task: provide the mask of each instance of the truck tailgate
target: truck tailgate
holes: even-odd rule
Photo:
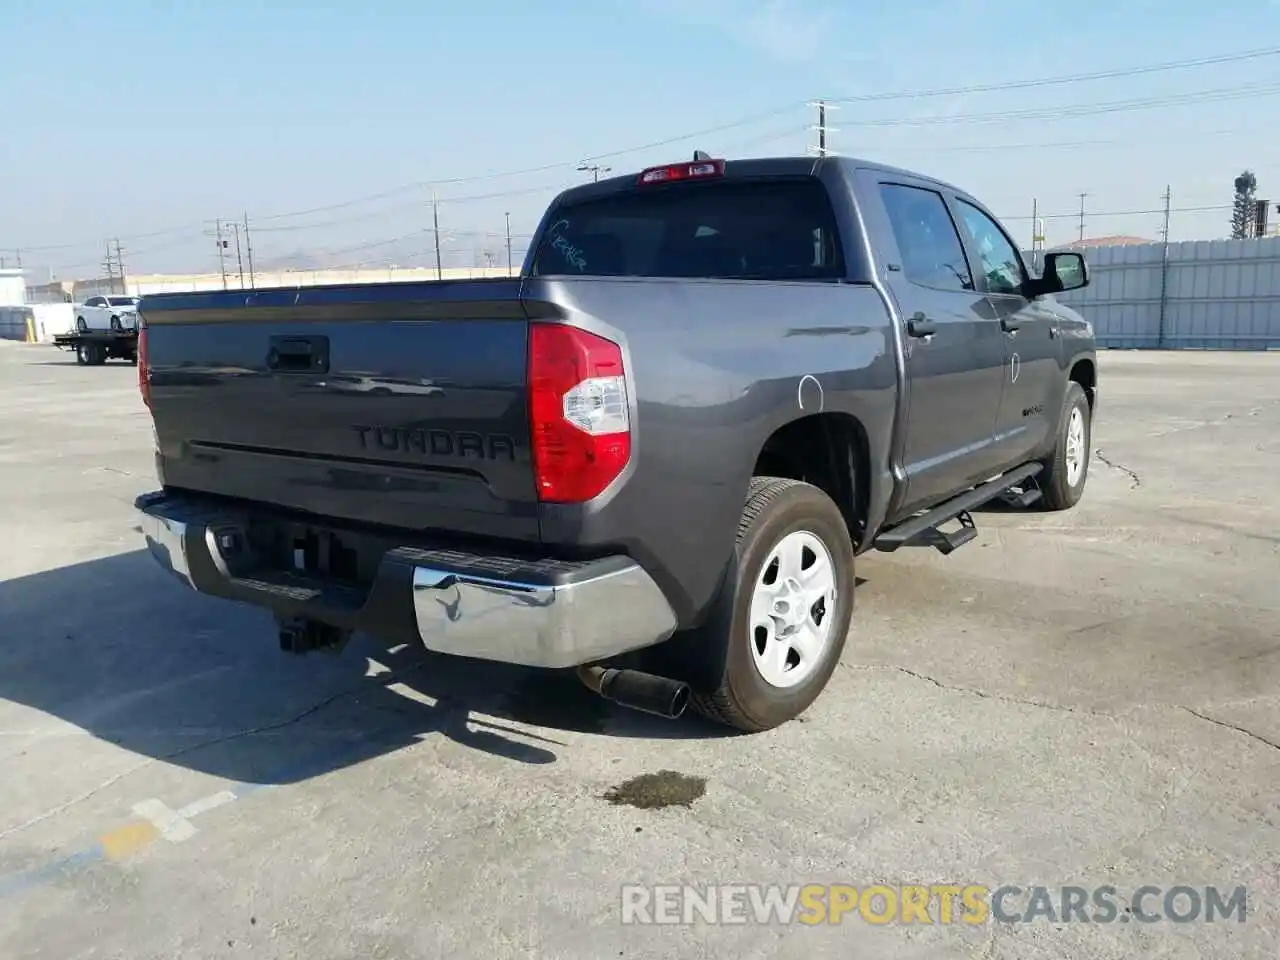
[[[158,448],[158,467],[165,486],[265,503],[336,519],[416,530],[538,539],[538,508],[531,459],[526,387],[527,322],[518,279],[420,284],[396,284],[146,297],[141,308],[147,343],[147,370]]]

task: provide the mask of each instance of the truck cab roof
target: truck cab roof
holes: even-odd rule
[[[823,158],[799,156],[783,156],[766,158],[724,159],[723,179],[816,176],[823,167],[834,166],[849,172],[856,170],[870,170],[934,184],[943,189],[968,196],[968,191],[947,182],[913,171],[874,161],[848,156],[830,156]],[[567,189],[559,195],[559,202],[579,202],[623,190],[638,189],[641,169]],[[693,161],[673,159],[670,163],[677,164]]]

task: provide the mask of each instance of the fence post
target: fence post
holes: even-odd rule
[[[1166,333],[1167,288],[1169,264],[1169,238],[1171,207],[1171,186],[1167,185],[1163,198],[1165,202],[1162,235],[1162,255],[1160,285],[1160,295],[1158,313],[1158,334],[1157,349],[1165,349]]]

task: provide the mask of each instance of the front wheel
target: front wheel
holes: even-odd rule
[[[712,639],[726,645],[723,674],[715,690],[694,695],[694,707],[706,717],[750,733],[766,730],[796,718],[814,702],[829,681],[843,649],[852,614],[854,582],[854,552],[847,525],[837,505],[818,488],[798,481],[771,477],[753,477],[739,525],[737,541],[738,579],[732,586],[732,614],[725,636]]]
[[[1091,451],[1091,408],[1083,388],[1075,382],[1070,382],[1065,394],[1057,441],[1052,454],[1044,463],[1045,469],[1042,475],[1041,486],[1044,507],[1053,511],[1069,509],[1081,499],[1086,484]]]
[[[117,333],[122,332],[122,325],[119,317],[115,315],[112,315],[109,320],[109,324],[110,330]]]

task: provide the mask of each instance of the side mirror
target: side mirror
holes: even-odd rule
[[[1088,285],[1089,281],[1088,268],[1083,254],[1072,252],[1052,252],[1045,255],[1042,277],[1039,284],[1041,293],[1057,293],[1080,289]]]

